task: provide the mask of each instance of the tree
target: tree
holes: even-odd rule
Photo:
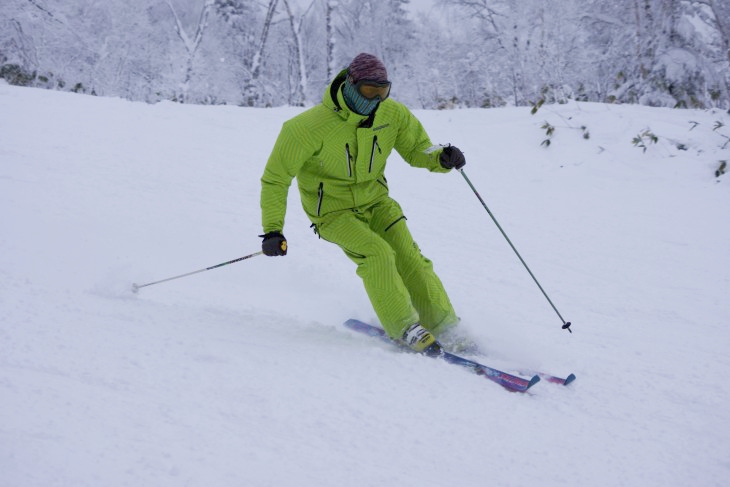
[[[172,0],[165,0],[175,20],[175,32],[182,42],[184,46],[187,56],[184,80],[181,84],[181,92],[178,101],[184,103],[187,99],[191,81],[193,77],[194,64],[195,56],[202,42],[205,31],[208,25],[208,19],[210,12],[214,5],[214,0],[205,0],[201,10],[199,19],[195,28],[195,33],[192,37],[188,36],[185,28],[173,5]]]
[[[335,64],[335,53],[336,43],[333,24],[335,11],[338,5],[338,0],[326,0],[325,16],[326,32],[326,39],[325,43],[326,49],[326,64],[327,68],[326,79],[333,79],[337,71],[337,67]]]
[[[525,105],[541,100],[557,102],[573,99],[685,107],[730,107],[730,3],[726,0],[524,0],[440,0],[439,19],[420,13],[415,22],[408,10],[409,0],[129,0],[125,2],[105,2],[97,0],[4,0],[0,15],[0,76],[15,84],[115,96],[152,102],[167,98],[193,103],[234,103],[253,106],[302,105],[321,96],[322,89],[358,52],[372,52],[385,61],[397,99],[426,108]]]
[[[256,3],[245,0],[216,0],[215,8],[218,19],[223,23],[218,27],[221,50],[220,54],[224,61],[226,69],[226,77],[231,78],[236,91],[235,96],[236,103],[243,104],[251,104],[262,97],[252,93],[255,89],[252,85],[252,62],[255,54],[260,51],[259,34],[259,26],[263,19],[263,13]]]
[[[709,10],[706,17],[710,18],[708,22],[716,28],[717,36],[717,48],[716,52],[711,52],[711,62],[714,67],[717,74],[717,89],[711,91],[710,96],[712,100],[716,105],[718,101],[725,100],[730,100],[730,2],[714,0],[705,0],[697,3],[706,5]]]
[[[312,10],[314,2],[311,2],[303,14],[299,16],[295,16],[290,6],[289,0],[283,0],[289,21],[292,35],[292,43],[295,61],[297,69],[298,81],[294,85],[295,87],[292,93],[290,104],[297,106],[303,106],[305,102],[308,84],[307,66],[305,60],[304,44],[302,37],[302,25],[308,12]]]
[[[244,89],[244,104],[248,106],[257,106],[261,98],[262,87],[259,83],[259,77],[261,73],[262,60],[268,37],[270,31],[278,0],[269,0],[266,16],[262,27],[260,39],[257,49],[252,58],[250,68],[251,77]]]

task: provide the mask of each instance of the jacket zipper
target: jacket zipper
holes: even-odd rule
[[[375,156],[375,149],[377,148],[378,152],[382,154],[382,151],[377,142],[377,136],[376,134],[373,138],[373,142],[372,146],[371,153],[369,168],[369,172],[372,172],[374,158]]]
[[[321,216],[321,208],[323,200],[324,191],[323,190],[323,182],[320,182],[318,192],[317,216]]]
[[[347,165],[348,173],[348,177],[352,177],[352,173],[351,156],[349,146],[347,143],[345,147],[346,151]]]

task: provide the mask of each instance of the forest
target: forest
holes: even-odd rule
[[[375,53],[387,65],[395,98],[414,108],[433,109],[538,105],[573,100],[684,108],[730,108],[730,0],[432,0],[433,8],[416,8],[419,0],[129,0],[122,2],[93,0],[2,0],[0,15],[0,74],[9,84],[63,90],[153,103],[164,100],[197,104],[227,104],[256,107],[309,106],[319,102],[326,84],[359,52]]]

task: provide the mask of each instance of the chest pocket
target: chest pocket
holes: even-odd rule
[[[382,175],[384,171],[387,159],[393,148],[395,138],[390,136],[392,131],[385,130],[375,131],[369,129],[358,131],[358,144],[359,148],[357,156],[356,168],[358,181],[366,181],[376,179]]]

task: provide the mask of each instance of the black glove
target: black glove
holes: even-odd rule
[[[259,236],[263,238],[262,247],[263,253],[268,256],[285,256],[287,253],[287,242],[284,236],[278,231],[273,231]]]
[[[443,150],[440,156],[440,163],[444,168],[449,169],[455,168],[458,169],[462,168],[465,164],[465,158],[461,150],[456,147],[451,145],[447,145]]]

